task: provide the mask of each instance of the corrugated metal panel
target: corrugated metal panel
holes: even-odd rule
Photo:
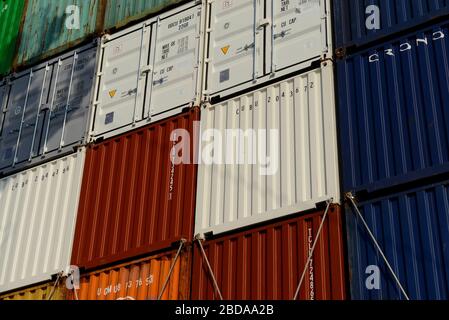
[[[193,138],[195,121],[199,121],[199,110],[194,109],[186,113],[123,136],[108,140],[100,144],[90,146],[88,150],[72,260],[73,264],[81,267],[92,268],[145,254],[168,247],[174,242],[183,238],[190,240],[193,236],[194,210],[197,166],[193,164],[173,165],[171,149],[176,144],[169,140],[174,129],[187,130]]]
[[[168,280],[170,268],[175,261],[173,272],[170,276],[169,281],[161,297],[161,300],[188,300],[190,296],[191,256],[191,249],[185,247],[175,263],[176,251],[172,251],[129,263],[111,267],[106,269],[86,274],[81,276],[80,284],[80,288],[77,292],[78,299],[83,300],[157,300],[164,284]],[[71,298],[76,299],[72,291]]]
[[[24,21],[22,27],[22,34],[16,64],[20,66],[31,64],[62,52],[94,36],[101,31],[103,21],[104,9],[103,0],[28,0],[28,4]]]
[[[64,281],[55,286],[55,282],[51,282],[46,284],[37,286],[19,291],[9,293],[5,295],[0,295],[0,300],[44,300],[66,300],[68,296],[68,291],[65,285]]]
[[[83,169],[85,157],[85,151],[81,150],[75,154],[20,173],[16,175],[0,180],[0,235],[0,293],[48,280],[54,275],[66,270],[70,262],[70,258]]]
[[[4,94],[2,113],[3,120],[0,124],[0,174],[8,174],[73,152],[74,147],[84,144],[88,137],[88,126],[94,91],[92,90],[96,68],[97,46],[93,45],[88,45],[42,64],[9,78],[7,84],[0,88],[0,101]]]
[[[337,68],[342,160],[344,184],[344,191],[355,190],[365,190],[372,191],[410,181],[418,178],[449,171],[449,113],[448,109],[449,93],[449,69],[445,66],[449,52],[449,25],[445,23],[375,47],[338,61]]]
[[[330,5],[328,0],[278,1],[265,1],[243,0],[236,1],[222,0],[208,2],[207,54],[206,65],[207,74],[204,88],[207,95],[224,97],[250,87],[256,83],[260,83],[309,67],[331,53],[330,13]]]
[[[198,105],[200,101],[201,65],[201,58],[203,42],[201,25],[203,21],[202,6],[189,4],[168,12],[155,18],[111,36],[107,35],[103,39],[103,46],[102,63],[97,79],[98,88],[95,119],[91,134],[95,139],[110,137],[180,113],[182,109],[191,105]]]
[[[448,300],[449,294],[449,182],[422,188],[388,196],[359,204],[362,214],[409,297],[414,300]],[[398,299],[404,299],[397,285],[380,256],[356,212],[352,207],[347,210],[348,254],[351,279],[350,278],[352,299],[383,299],[387,300]],[[374,276],[379,276],[379,288],[369,290],[366,284],[372,285],[376,283]],[[378,273],[373,270],[371,266],[378,268]]]
[[[267,226],[205,242],[204,248],[224,299],[243,300],[272,300],[276,299],[289,300],[294,297],[302,273],[318,229],[322,221],[323,210]],[[309,266],[298,298],[302,300],[309,299],[337,300],[346,298],[344,266],[342,224],[340,206],[332,206],[330,210]],[[197,243],[195,244],[192,286],[192,299],[217,299],[211,278]]]
[[[25,0],[4,0],[0,2],[0,76],[4,75],[10,72],[15,54],[16,54],[20,25],[25,5]]]
[[[387,36],[415,27],[424,22],[431,20],[449,13],[449,1],[445,0],[396,0],[392,1],[378,0],[334,0],[333,4],[335,24],[334,29],[336,48],[343,48],[353,46],[359,46],[378,41],[383,37]]]
[[[203,111],[201,124],[202,136],[201,157],[202,163],[199,167],[199,171],[196,216],[196,233],[218,233],[273,219],[293,213],[315,208],[317,203],[333,198],[336,202],[340,200],[334,92],[333,71],[333,63],[325,62],[321,68],[213,106],[207,106]],[[211,145],[215,148],[212,161],[208,161]],[[235,134],[235,139],[231,140],[227,138],[229,133]],[[224,142],[220,144],[211,144],[211,140]],[[238,157],[237,150],[242,150],[242,156]]]
[[[149,15],[157,13],[168,7],[174,6],[179,3],[186,2],[185,0],[112,0],[106,2],[104,28],[107,30],[113,28],[119,28],[125,26]]]

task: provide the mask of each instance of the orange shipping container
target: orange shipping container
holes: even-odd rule
[[[191,254],[191,246],[184,246],[180,251],[176,250],[112,267],[82,275],[80,279],[79,288],[75,294],[72,290],[70,294],[70,300],[157,300],[160,295],[160,300],[188,300],[190,296]]]

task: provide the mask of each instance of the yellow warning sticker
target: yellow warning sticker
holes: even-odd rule
[[[112,90],[108,92],[110,93],[109,94],[111,98],[114,98],[117,92],[117,90]]]
[[[229,44],[228,46],[222,47],[221,50],[222,51],[224,55],[228,55],[227,54],[230,48]]]

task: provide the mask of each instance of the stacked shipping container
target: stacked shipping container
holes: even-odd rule
[[[361,202],[360,207],[363,216],[386,255],[393,270],[410,299],[419,300],[445,300],[449,298],[448,266],[449,216],[448,205],[449,195],[447,182],[427,185],[402,192]],[[377,251],[363,226],[361,219],[356,213],[353,208],[349,208],[347,216],[349,251],[349,264],[352,272],[351,287],[352,297],[358,299],[405,299],[404,295]],[[378,290],[372,290],[365,285],[368,275],[372,274],[373,270],[378,273]]]
[[[195,246],[192,286],[192,299],[225,299],[242,300],[279,299],[290,300],[295,298],[307,300],[321,299],[326,300],[341,300],[346,298],[344,268],[343,239],[340,206],[332,206],[327,213],[319,211],[245,231],[235,233],[207,241],[204,247],[204,253],[199,245]],[[309,261],[309,254],[318,235],[318,242]],[[218,288],[214,287],[212,276],[215,276]],[[206,261],[210,262],[211,270],[208,269]],[[322,222],[324,227],[319,235]]]
[[[5,0],[0,3],[0,74],[0,78],[10,72],[16,52],[19,35],[20,25],[25,4],[25,0]]]
[[[0,269],[0,293],[38,283],[42,281],[49,281],[53,276],[62,272],[66,272],[70,262],[79,196],[81,189],[81,181],[85,157],[85,150],[81,149],[77,153],[42,165],[0,180],[0,248],[1,252]]]
[[[1,117],[0,146],[0,175],[6,175],[74,152],[74,148],[84,145],[87,141],[89,117],[93,99],[93,89],[98,47],[94,44],[81,47],[76,50],[17,74],[11,75],[4,84],[0,86]]]
[[[189,1],[177,0],[153,0],[149,1],[135,0],[65,0],[61,1],[43,0],[8,0],[3,6],[2,14],[9,18],[5,20],[4,28],[12,28],[5,38],[4,45],[11,44],[15,45],[17,31],[21,31],[18,41],[17,54],[14,46],[4,47],[14,60],[16,68],[26,67],[46,59],[54,57],[78,45],[84,44],[108,31],[125,27],[174,6],[179,3]],[[19,29],[19,24],[22,18],[22,11],[25,7],[23,21]]]
[[[84,274],[80,280],[79,289],[70,293],[70,299],[91,300],[156,300],[160,299],[167,300],[186,300],[190,299],[191,248],[187,247],[180,247],[180,250],[170,251],[146,258],[131,262]]]
[[[208,20],[203,93],[207,102],[202,107],[196,211],[192,299],[345,299],[345,288],[340,209],[338,205],[329,206],[331,202],[340,203],[335,111],[333,63],[328,59],[331,48],[329,2],[316,0],[296,2],[257,2],[248,0],[236,2],[228,1],[215,1],[208,4]],[[303,269],[308,273],[296,295]],[[328,208],[314,213],[322,205]]]
[[[363,1],[334,1],[336,45],[339,49],[337,66],[340,142],[344,193],[350,192],[346,215],[351,291],[352,299],[448,299],[446,245],[449,240],[449,225],[445,176],[448,172],[449,142],[447,99],[449,92],[448,71],[446,67],[449,7],[447,1],[375,1],[368,5]],[[360,198],[359,208],[352,201]]]
[[[69,292],[64,281],[56,283],[56,281],[48,283],[9,293],[4,295],[0,295],[0,301],[15,300],[67,300],[69,297]]]
[[[222,98],[245,89],[250,89],[254,86],[311,66],[319,65],[320,59],[331,58],[332,46],[330,27],[331,25],[329,0],[287,1],[264,1],[242,0],[237,2],[229,1],[213,1],[208,4],[207,17],[208,22],[206,40],[205,72],[206,76],[203,88],[203,92],[208,99]]]
[[[102,38],[102,48],[97,76],[96,94],[91,125],[91,143],[88,148],[71,263],[81,269],[81,288],[73,292],[73,299],[109,300],[114,299],[190,299],[191,245],[187,243],[193,240],[197,168],[194,162],[195,145],[188,140],[198,134],[200,91],[202,76],[202,65],[204,10],[202,3],[190,2],[157,17]],[[192,156],[186,163],[175,165],[173,149],[180,141],[189,145],[182,151]],[[179,252],[173,250],[181,244]]]
[[[21,36],[6,31],[0,20],[0,32],[9,35],[0,47],[5,53],[0,72],[9,73],[15,50],[9,42],[20,43],[14,66],[19,71],[0,81],[0,254],[0,292],[19,291],[3,295],[0,299],[241,299],[346,299],[345,274],[349,274],[352,299],[446,299],[448,295],[446,245],[449,235],[449,218],[445,177],[449,171],[449,136],[445,96],[449,95],[446,65],[449,9],[445,1],[364,1],[334,0],[333,9],[336,46],[332,42],[330,0],[286,1],[176,1],[107,1],[103,0],[60,2],[30,0],[4,4],[0,16],[8,17],[8,28],[22,19]],[[343,189],[349,201],[342,209],[337,149],[341,150]],[[349,272],[345,272],[343,224],[346,219]],[[338,124],[334,91],[334,66],[337,71]],[[337,142],[337,125],[340,129],[340,147]],[[334,46],[338,61],[332,60]]]
[[[191,245],[174,252],[174,246],[194,241],[194,233],[214,235],[214,242],[206,242],[207,249],[228,239],[253,237],[271,257],[280,262],[286,256],[275,251],[280,239],[288,239],[287,252],[301,248],[301,253],[289,267],[291,277],[278,281],[270,269],[258,277],[273,277],[273,298],[285,298],[292,293],[301,268],[308,268],[307,289],[301,288],[299,298],[341,299],[345,297],[340,209],[327,201],[339,201],[335,111],[333,91],[333,63],[328,59],[331,47],[329,1],[312,0],[299,3],[274,3],[216,1],[208,3],[192,2],[76,49],[8,78],[0,89],[3,108],[1,141],[3,174],[7,176],[37,165],[33,170],[44,170],[49,162],[71,153],[68,158],[81,154],[84,171],[80,193],[74,193],[71,206],[57,209],[65,213],[79,208],[71,263],[81,270],[81,287],[69,293],[71,299],[127,299],[186,298],[190,297]],[[54,55],[97,36],[103,30],[116,29],[138,20],[160,4],[137,9],[135,2],[118,5],[100,0],[66,5],[29,0],[25,15],[22,38],[16,63],[19,68]],[[267,132],[265,139],[256,140],[259,155],[269,152],[269,162],[243,163],[200,163],[198,186],[196,160],[203,159],[204,145],[197,143],[209,128],[221,134],[233,130]],[[66,264],[58,270],[44,271],[30,282],[22,271],[23,282],[8,276],[3,291],[30,285],[52,275],[70,276],[76,270]],[[208,296],[208,276],[198,271],[201,281],[194,285],[195,298]],[[253,288],[246,297],[264,299],[272,297],[263,293],[265,287]],[[11,297],[38,296],[49,284],[24,294],[19,292]],[[237,247],[229,264],[237,263],[247,247]],[[254,150],[239,139],[238,148],[247,156]],[[194,249],[195,268],[200,268],[203,257]],[[184,163],[174,164],[180,142]],[[10,209],[6,208],[2,226],[9,228]],[[274,242],[265,246],[261,242],[268,231]],[[218,154],[231,146],[226,143],[216,145]],[[312,214],[322,203],[329,203],[326,210]],[[55,18],[34,20],[45,12]],[[39,263],[24,254],[25,258],[37,269]],[[272,84],[248,93],[253,86]],[[239,96],[226,101],[216,101],[231,95]],[[82,181],[78,171],[71,181]],[[310,248],[315,237],[319,248]],[[183,112],[186,107],[198,106],[202,107]],[[123,17],[121,12],[129,10],[133,13]],[[234,298],[236,293],[225,293],[227,298]],[[65,241],[72,241],[72,235],[66,234]],[[61,297],[58,281],[54,288]],[[40,41],[26,41],[31,35]],[[6,271],[13,273],[15,269],[7,265]],[[280,82],[281,76],[294,76]],[[32,223],[29,234],[35,234]],[[48,32],[36,34],[42,28]]]
[[[184,164],[176,166],[172,162],[172,149],[176,140],[171,136],[175,130],[185,130],[193,136],[195,121],[199,121],[199,111],[195,109],[181,115],[101,143],[92,145],[88,148],[78,218],[72,261],[74,265],[89,269],[170,247],[172,243],[178,242],[183,239],[193,240],[194,207],[196,180],[196,164]]]
[[[96,97],[91,136],[96,140],[111,137],[180,113],[183,108],[200,104],[200,85],[202,77],[202,71],[203,29],[204,17],[202,5],[189,4],[145,22],[112,35],[103,37],[102,42],[102,51],[99,58],[101,62],[97,74]]]
[[[2,260],[0,292],[7,292],[30,286],[27,290],[9,294],[4,298],[56,298],[76,297],[78,292],[63,293],[59,288],[67,277],[76,282],[75,276],[89,268],[89,274],[81,273],[81,279],[94,278],[95,269],[159,251],[166,252],[128,266],[132,271],[140,263],[143,273],[150,267],[151,277],[159,277],[149,296],[138,294],[138,298],[156,299],[163,279],[170,276],[161,298],[188,298],[191,249],[183,249],[181,259],[174,255],[172,245],[193,237],[196,165],[172,166],[171,149],[177,138],[170,139],[173,129],[194,131],[194,122],[200,118],[197,108],[153,126],[149,124],[182,112],[183,108],[199,104],[203,24],[202,6],[191,3],[130,28],[77,48],[6,78],[0,88],[1,115],[0,150],[2,175],[0,195],[0,239]],[[19,50],[20,67],[85,42],[96,33],[102,0],[71,4],[71,10],[80,10],[84,27],[78,32],[66,32],[63,27],[38,35],[51,40],[38,42],[41,46]],[[63,3],[29,1],[23,28],[31,32],[40,26],[31,18],[35,13],[50,14],[63,22],[66,7]],[[113,163],[112,169],[122,168],[121,186],[116,185],[118,194],[122,196],[123,206],[117,206],[117,199],[107,200],[109,191],[102,168]],[[98,238],[117,230],[116,239],[108,238],[92,256],[80,245],[86,237],[96,243]],[[45,284],[37,288],[32,286],[39,282],[48,281],[53,277],[58,280],[56,285]],[[148,199],[137,196],[144,189],[153,196]],[[99,208],[89,194],[103,201],[104,206]],[[119,18],[109,15],[109,24],[119,23]],[[69,267],[74,240],[73,259],[78,265]],[[159,2],[145,7],[150,11],[163,3]],[[136,62],[135,73],[130,70],[129,61]],[[128,121],[125,115],[133,110],[135,117]],[[131,185],[135,186],[134,192],[122,192]],[[116,129],[105,128],[109,123],[117,123]],[[107,137],[120,134],[124,135],[102,142]],[[134,47],[130,46],[132,37],[138,38]],[[75,224],[79,206],[79,219],[75,234]],[[110,208],[117,208],[116,216],[110,214]],[[130,235],[138,237],[128,239],[130,227],[135,227]],[[104,251],[103,245],[117,244]],[[105,10],[110,13],[113,9],[109,3]],[[98,179],[98,184],[91,186],[92,179]],[[128,132],[146,125],[141,131]],[[83,286],[80,293],[83,298],[91,295],[84,295]],[[98,187],[99,192],[88,191]],[[37,22],[47,24],[43,18]],[[115,156],[117,161],[108,162]],[[86,225],[94,228],[85,230]],[[165,216],[158,215],[164,210]],[[132,223],[121,226],[126,221]]]
[[[196,233],[221,233],[315,208],[321,202],[325,202],[331,198],[338,202],[340,198],[334,95],[333,97],[333,66],[331,62],[324,62],[322,67],[258,90],[215,105],[205,105],[202,112],[201,130],[203,143],[200,148],[202,162],[199,168],[199,175],[196,220]],[[214,144],[218,150],[214,150],[213,163],[207,162],[209,146],[208,137],[212,132],[214,140],[221,139],[223,144]],[[235,133],[234,139],[227,139],[230,133]]]

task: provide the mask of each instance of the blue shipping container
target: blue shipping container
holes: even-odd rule
[[[344,48],[352,46],[360,46],[378,40],[382,37],[406,30],[432,19],[449,14],[449,0],[333,0],[334,16],[335,44],[335,48]]]
[[[415,300],[436,300],[449,299],[449,181],[441,184],[426,187],[359,204],[361,212],[410,299]],[[398,286],[372,241],[353,207],[349,207],[346,211],[349,267],[350,271],[351,298],[356,300],[375,299],[389,300],[404,299]]]
[[[365,190],[369,192],[444,173],[449,171],[449,21],[399,39],[347,57],[337,62],[337,80],[339,107],[340,149],[342,153],[343,185],[344,192]]]

